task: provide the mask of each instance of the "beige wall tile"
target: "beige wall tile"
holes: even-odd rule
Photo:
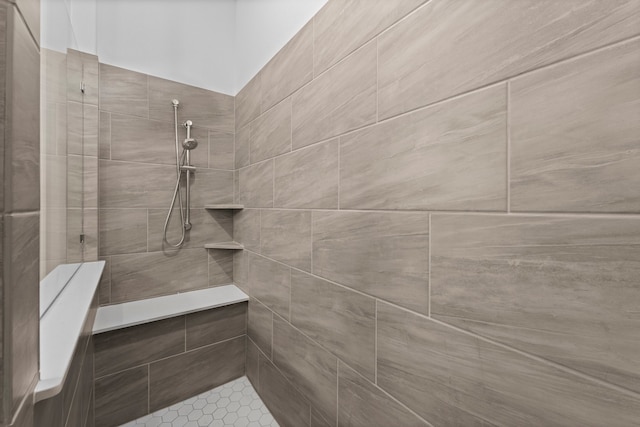
[[[99,214],[99,252],[101,256],[108,255],[128,253],[143,252],[147,252],[147,210],[143,209],[100,209]]]
[[[148,391],[149,387],[148,365],[146,365],[96,380],[95,385],[95,427],[108,427],[125,423],[146,415],[149,411],[148,403],[149,399]]]
[[[192,175],[191,198],[192,208],[202,208],[206,205],[211,204],[222,204],[233,203],[234,196],[233,193],[233,171],[206,169],[201,168],[196,171],[195,175]],[[172,175],[173,183],[171,190],[172,192],[175,185],[175,175]]]
[[[17,0],[13,3],[15,3],[19,9],[26,23],[34,38],[39,45],[40,41],[40,33],[41,35],[40,26],[40,15],[41,11],[40,6],[40,0]]]
[[[202,249],[184,249],[177,251],[142,253],[111,256],[111,302],[114,303],[134,300],[204,288],[208,286],[208,274],[207,253]],[[190,274],[184,274],[186,270]]]
[[[298,148],[333,137],[376,121],[376,85],[377,81],[376,62],[376,42],[374,41],[362,47],[342,63],[317,78],[292,96],[293,109],[292,124],[293,149]]]
[[[316,76],[330,67],[365,43],[424,2],[426,0],[368,0],[364,2],[360,0],[331,0],[313,17],[314,31],[314,70]]]
[[[94,157],[98,155],[98,138],[99,116],[97,105],[84,104],[73,102],[67,102],[67,153],[70,154],[90,156]]]
[[[259,393],[266,406],[282,427],[302,427],[308,425],[310,417],[310,407],[309,403],[273,365],[264,355],[260,354],[259,359]]]
[[[266,111],[274,105],[313,79],[313,23],[310,21],[277,53],[263,69],[261,73],[262,81],[262,111]]]
[[[38,211],[26,214],[4,215],[4,250],[1,251],[4,258],[3,273],[3,292],[5,296],[3,306],[4,346],[5,392],[4,397],[9,410],[15,413],[19,405],[32,390],[33,384],[38,375],[39,367],[38,353],[39,343],[39,225],[40,215]]]
[[[341,208],[366,209],[423,209],[446,210],[506,210],[507,196],[507,151],[506,85],[502,84],[444,103],[415,112],[356,132],[341,138],[340,167],[340,204]]]
[[[640,33],[640,9],[636,0],[618,1],[606,4],[597,0],[568,0],[560,2],[552,0],[529,0],[505,3],[501,0],[476,0],[457,2],[436,0],[429,3],[379,37],[379,118],[387,118],[521,73]]]
[[[201,248],[207,243],[233,241],[233,218],[231,213],[226,211],[220,211],[206,210],[202,208],[191,208],[191,215],[192,229],[187,232],[183,248]],[[158,251],[171,248],[163,241],[164,225],[168,210],[168,206],[163,209],[148,209],[148,236],[147,245],[149,251]],[[167,230],[167,239],[171,244],[175,244],[181,239],[181,222],[179,208],[175,207],[171,216]]]
[[[426,427],[430,425],[417,417],[384,392],[343,363],[339,363],[338,373],[339,377],[338,397],[339,405],[338,426],[353,426],[386,427],[394,425],[405,426]]]
[[[233,282],[244,291],[248,294],[248,282],[249,260],[249,252],[243,250],[241,251],[234,251],[233,264]]]
[[[67,207],[72,208],[79,208],[83,206],[87,208],[96,208],[98,203],[98,195],[96,191],[98,187],[98,167],[97,158],[93,157],[86,157],[75,155],[67,155]],[[82,200],[84,194],[84,201]]]
[[[273,324],[273,312],[253,297],[250,301],[249,300],[248,323],[248,327],[247,334],[259,349],[270,358],[272,358]]]
[[[130,115],[149,118],[149,106],[148,75],[113,66],[105,64],[100,64],[100,97],[99,101],[100,109],[115,113]]]
[[[636,190],[640,185],[640,147],[637,142],[640,130],[640,41],[634,40],[518,78],[511,83],[511,202],[513,211],[532,211],[640,212],[640,194]]]
[[[262,74],[258,73],[238,93],[235,98],[235,126],[236,130],[240,129],[256,118],[261,114],[262,94]]]
[[[98,378],[180,353],[185,352],[185,322],[184,315],[163,320],[94,335],[95,353],[95,374]]]
[[[209,142],[209,167],[213,169],[219,169],[232,170],[235,168],[234,135],[233,130],[228,132],[215,130],[209,130],[208,134]]]
[[[384,303],[378,303],[378,385],[435,425],[517,425],[525,422],[534,425],[629,426],[640,416],[640,399],[584,378],[446,326]]]
[[[94,105],[98,105],[99,97],[99,68],[98,57],[87,53],[72,49],[67,49],[67,100]],[[81,91],[81,83],[84,82],[84,95]]]
[[[321,208],[334,209],[338,207],[339,169],[339,147],[338,138],[328,142],[316,145],[279,157],[275,159],[275,195],[274,203],[275,207],[295,208]]]
[[[249,252],[248,290],[249,288],[251,295],[256,297],[269,308],[283,317],[289,319],[290,289],[290,268],[286,266]]]
[[[156,411],[216,387],[244,375],[245,365],[245,337],[243,336],[231,340],[207,346],[152,363],[149,368],[150,375],[149,382],[149,401],[150,411]]]
[[[170,203],[175,185],[175,166],[167,165],[155,165],[127,162],[104,160],[99,160],[99,190],[100,194],[99,201],[101,208],[156,208],[167,209]]]
[[[231,96],[165,79],[149,76],[149,118],[174,123],[174,113],[172,99],[179,99],[178,113],[179,125],[188,120],[192,120],[195,126],[227,132],[232,132],[234,128],[234,98]]]
[[[111,114],[107,112],[102,112],[102,110],[99,114],[99,127],[98,150],[98,155],[100,159],[111,159]]]
[[[429,252],[428,213],[403,213],[313,212],[313,273],[370,295],[385,299],[424,314],[428,313],[428,264]]]
[[[371,381],[375,381],[375,299],[354,292],[293,269],[291,279],[291,323],[312,339],[316,341],[356,369]]]
[[[233,281],[233,251],[209,249],[207,250],[208,256],[208,263],[209,285],[213,287],[222,285],[231,284]]]
[[[242,204],[246,207],[273,207],[273,161],[271,160],[240,169],[237,176],[237,193],[236,202]]]
[[[255,390],[259,390],[259,374],[258,376],[259,363],[260,351],[256,345],[248,337],[246,340],[247,353],[246,356],[246,375],[252,384]]]
[[[250,150],[250,159],[251,163],[256,163],[290,151],[291,151],[291,99],[288,98],[263,114],[251,123]]]
[[[235,168],[237,169],[242,168],[249,165],[251,129],[251,125],[247,123],[247,125],[240,129],[236,131],[235,138]]]
[[[244,245],[246,249],[259,253],[260,251],[260,220],[261,212],[257,209],[245,209],[233,214],[233,240]]]
[[[240,336],[244,336],[247,331],[247,303],[239,303],[227,306],[199,312],[186,315],[186,349],[189,350]]]
[[[124,161],[173,165],[175,170],[176,159],[175,146],[175,133],[173,124],[166,122],[119,114],[111,114],[111,159]],[[209,159],[208,142],[208,130],[200,127],[193,127],[191,136],[200,142],[197,148],[191,151],[191,164],[201,168],[207,168]],[[182,153],[182,141],[185,135],[184,129],[180,128],[179,133],[180,153]]]
[[[39,186],[40,182],[40,58],[38,47],[34,42],[22,18],[14,7],[9,7],[7,34],[5,34],[5,43],[11,45],[6,48],[6,57],[3,72],[3,83],[6,87],[2,94],[4,98],[2,116],[3,125],[2,129],[6,143],[3,149],[3,169],[4,203],[4,213],[36,211],[40,208]]]
[[[66,103],[67,99],[67,54],[62,52],[45,48],[40,48],[41,58],[41,81],[44,98],[42,100],[48,103]]]
[[[337,411],[337,358],[298,331],[287,322],[276,316],[274,320],[273,341],[273,362],[292,383],[314,406],[327,419],[335,419]]]
[[[311,271],[311,212],[305,211],[263,210],[261,214],[261,253],[271,258],[291,266],[308,271]]]
[[[635,337],[640,326],[640,321],[631,314],[640,302],[640,220],[631,218],[601,219],[563,217],[447,216],[435,214],[432,218],[432,266],[431,279],[432,315],[446,322],[494,339],[601,379],[640,392],[640,368],[634,360],[640,349],[640,343]]]

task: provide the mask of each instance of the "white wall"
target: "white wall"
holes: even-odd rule
[[[236,19],[236,86],[237,92],[302,28],[328,0],[237,0]]]
[[[41,47],[60,52],[66,53],[67,48],[77,49],[78,47],[75,35],[71,25],[71,13],[67,0],[41,0]]]
[[[43,47],[63,51],[67,46],[98,55],[101,62],[224,93],[234,95],[303,27],[328,0],[42,0]],[[72,25],[68,32],[61,30]]]
[[[97,54],[97,34],[96,30],[97,18],[97,0],[66,0],[69,5],[71,22],[77,41],[77,50],[92,54]]]
[[[97,54],[101,62],[228,94],[235,95],[234,60],[235,0],[104,0],[97,3]]]

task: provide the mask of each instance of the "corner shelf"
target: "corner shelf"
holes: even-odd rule
[[[210,210],[240,210],[244,209],[244,205],[236,204],[208,204],[210,205],[205,205],[205,209]]]
[[[205,250],[206,249],[213,249],[234,250],[243,250],[244,248],[245,247],[241,244],[236,242],[222,242],[218,243],[208,243],[204,245]]]

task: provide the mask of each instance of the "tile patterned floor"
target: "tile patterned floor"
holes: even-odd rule
[[[260,427],[278,427],[278,425],[246,377],[242,377],[209,391],[123,425],[123,427]]]

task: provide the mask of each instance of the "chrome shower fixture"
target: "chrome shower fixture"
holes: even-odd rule
[[[191,150],[195,149],[198,145],[197,139],[191,138],[191,127],[193,126],[193,122],[191,120],[187,120],[183,125],[186,129],[187,134],[186,138],[183,142],[183,148],[187,150]]]
[[[191,165],[190,151],[194,149],[198,146],[197,140],[191,137],[191,129],[194,123],[190,120],[185,121],[183,125],[186,129],[186,137],[182,144],[182,153],[180,153],[180,147],[178,133],[178,112],[179,101],[173,98],[172,103],[174,111],[175,144],[176,158],[176,183],[172,200],[164,225],[163,241],[172,247],[177,248],[181,247],[185,240],[186,234],[192,227],[190,220],[190,207],[191,175],[195,173],[196,167]],[[167,238],[168,225],[174,208],[176,203],[176,198],[178,201],[181,224],[181,237],[178,243],[174,244],[170,243]],[[185,192],[185,206],[183,206],[182,197],[180,186],[183,172],[185,176],[186,185]]]

